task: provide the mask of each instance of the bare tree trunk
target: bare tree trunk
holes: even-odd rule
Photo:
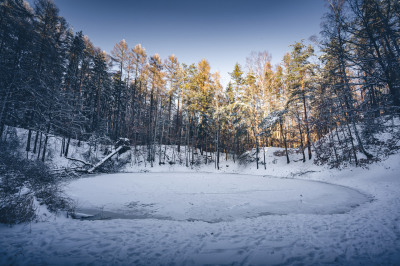
[[[266,171],[266,164],[265,149],[266,141],[264,141],[263,149],[264,161],[264,168]]]
[[[28,156],[28,152],[30,151],[30,145],[31,147],[30,142],[31,144],[32,130],[30,129],[29,128],[28,135],[26,150]]]
[[[162,130],[160,140],[160,148],[159,153],[160,151],[159,158],[159,165],[161,165],[162,149],[162,144],[164,129],[165,122],[163,119],[163,123]],[[164,162],[165,160],[165,151],[164,153]],[[164,143],[164,144],[166,148],[166,143]]]
[[[65,141],[65,137],[63,137],[62,140],[60,151],[60,156],[61,158],[64,152]]]
[[[68,137],[68,140],[66,146],[64,157],[68,157],[69,147],[70,143],[70,139],[72,138]]]
[[[40,137],[39,148],[37,158],[38,160],[40,157],[41,150],[42,140],[42,132],[40,132]]]
[[[256,161],[257,169],[259,169],[259,160],[258,156],[259,150],[257,138],[256,134],[253,135],[255,135],[256,149]],[[254,132],[255,134],[255,131]]]
[[[180,104],[180,98],[178,95],[178,99],[177,120],[178,137],[178,153],[180,153],[181,137],[181,133],[183,129],[181,131],[182,117],[182,106],[178,105]]]
[[[216,144],[217,150],[216,148],[217,154],[216,162],[217,164],[217,168],[219,171],[219,160],[220,156],[219,149],[219,129],[220,131],[219,126],[219,115],[218,113],[217,120],[217,137]]]
[[[187,150],[189,147],[190,142],[189,139],[189,127],[188,129],[189,125],[189,116],[187,115],[186,132],[186,142],[185,151],[186,167],[188,167],[189,166],[188,161],[189,160],[188,155],[189,157]]]
[[[39,134],[39,130],[37,130],[36,133],[34,145],[33,153],[35,154],[36,153],[37,145]]]
[[[207,136],[205,137],[206,139],[206,143],[205,148],[206,158],[205,162],[207,165],[208,161],[207,147]]]
[[[332,130],[331,126],[329,126],[330,132],[328,132],[329,137],[330,141],[332,144],[332,146],[334,150],[335,157],[337,162],[339,162],[339,160],[336,148],[334,141],[334,139],[332,135]]]
[[[300,147],[302,152],[303,158],[303,163],[307,162],[306,161],[304,150],[304,148],[302,136],[301,124],[299,122],[298,124],[299,131],[300,143]]]
[[[48,135],[50,131],[50,122],[49,122],[46,135],[45,136],[45,142],[43,148],[42,161],[43,163],[45,159],[45,155],[48,141]]]
[[[195,119],[196,118],[192,117],[192,121],[193,125],[192,126],[194,127],[193,132],[192,148],[192,161],[191,165],[193,168],[194,160],[194,155],[196,147],[196,130]]]
[[[7,110],[6,109],[7,102],[9,95],[11,91],[11,86],[9,86],[9,88],[5,97],[3,101],[2,107],[0,115],[0,137],[2,137],[3,131],[4,126],[3,117],[6,117]]]
[[[353,138],[349,124],[347,122],[347,126],[350,137],[351,142],[352,146],[353,153],[355,158],[356,166],[358,166],[358,161],[356,153],[356,149],[353,141]]]
[[[312,158],[311,148],[309,136],[309,128],[308,123],[307,110],[306,105],[305,96],[303,96],[304,113],[305,116],[304,119],[305,117],[306,132],[308,152],[309,160],[313,159]],[[304,91],[304,88],[303,89]]]
[[[286,139],[286,137],[283,132],[282,120],[281,122],[280,120],[280,128],[283,140],[284,140],[284,144],[286,153],[287,160],[287,164],[291,163],[290,162],[288,154]]]

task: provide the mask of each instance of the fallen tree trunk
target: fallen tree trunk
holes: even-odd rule
[[[67,157],[67,159],[74,161],[77,161],[83,163],[85,165],[93,166],[93,164],[89,163],[79,159],[71,158]]]
[[[92,173],[99,167],[103,164],[113,156],[122,150],[128,148],[125,146],[122,146],[118,147],[115,151],[111,153],[98,163],[92,167],[92,168],[87,171],[88,173]]]

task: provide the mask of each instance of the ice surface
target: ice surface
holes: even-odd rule
[[[353,208],[368,201],[368,197],[355,190],[342,186],[319,182],[305,180],[274,178],[263,176],[228,174],[194,173],[121,173],[84,178],[71,182],[66,192],[81,203],[81,209],[94,213],[107,210],[107,216],[112,216],[116,212],[118,218],[124,218],[123,214],[128,218],[159,218],[175,220],[196,220],[210,222],[232,221],[236,219],[276,214],[330,214],[347,212]]]

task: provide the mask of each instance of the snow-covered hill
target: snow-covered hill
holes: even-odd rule
[[[127,162],[122,169],[129,181],[120,183],[114,175],[90,175],[89,179],[73,180],[68,193],[78,195],[78,189],[72,189],[84,181],[90,181],[103,187],[101,191],[95,186],[85,185],[82,189],[88,191],[106,204],[111,204],[113,198],[118,199],[132,198],[132,204],[124,207],[141,209],[162,208],[184,210],[201,210],[225,208],[229,202],[241,210],[248,208],[252,212],[260,197],[250,191],[260,186],[276,189],[268,180],[292,178],[310,181],[316,181],[345,187],[366,196],[369,200],[342,213],[321,214],[316,213],[288,212],[284,215],[251,215],[212,223],[198,219],[162,219],[157,217],[85,221],[69,219],[64,215],[26,226],[18,225],[12,228],[0,225],[0,264],[33,265],[220,265],[400,265],[400,154],[394,154],[378,162],[368,165],[369,169],[351,166],[341,170],[315,165],[311,161],[301,162],[301,155],[291,154],[291,163],[287,166],[286,158],[273,155],[277,148],[267,148],[266,153],[266,165],[260,164],[257,170],[255,162],[243,167],[221,155],[220,170],[215,169],[215,164],[187,167],[183,164],[158,164],[157,160],[152,167],[142,160],[132,161],[128,151],[118,159]],[[148,172],[158,172],[161,179],[163,172],[179,172],[189,185],[191,174],[194,178],[189,191],[186,185],[157,182],[151,178]],[[216,192],[242,191],[240,195],[245,206],[239,206],[236,197],[230,201],[233,194],[219,194],[221,201],[212,203],[206,193],[199,201],[195,202],[197,196],[189,196],[197,190]],[[295,190],[285,190],[276,197],[277,204],[283,204],[282,209],[290,209],[288,204],[295,196],[302,200]],[[52,142],[54,149],[52,162],[59,167],[71,164],[70,160],[60,157],[57,151],[57,142]],[[334,193],[328,188],[314,188],[300,187],[316,196]],[[88,160],[83,154],[88,147],[83,144],[80,148],[73,145],[72,157]],[[37,206],[43,217],[51,215],[43,206]],[[231,182],[218,182],[222,178],[229,178],[228,172],[235,174]],[[221,209],[220,213],[230,215],[229,211]],[[189,193],[180,198],[175,196],[180,193]],[[345,200],[346,195],[342,193],[340,200]],[[144,202],[134,201],[137,196]],[[263,149],[259,160],[263,162]],[[214,205],[202,208],[202,204]],[[211,191],[206,184],[214,186]],[[194,177],[195,172],[203,176]],[[175,195],[173,200],[167,195]],[[207,210],[204,215],[213,213]],[[287,194],[288,202],[283,199]],[[179,179],[170,179],[175,182]]]

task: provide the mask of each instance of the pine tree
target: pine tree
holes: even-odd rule
[[[308,150],[308,157],[310,161],[312,157],[311,148],[310,132],[308,118],[309,114],[307,103],[310,97],[313,87],[313,82],[314,70],[315,66],[308,61],[311,56],[313,56],[314,50],[310,44],[307,48],[302,42],[297,42],[293,45],[293,50],[290,55],[289,61],[288,62],[287,77],[286,77],[289,83],[289,100],[288,104],[293,105],[297,105],[300,101],[303,106],[303,110],[304,120],[297,119],[299,123],[304,123],[305,127],[306,142]],[[300,132],[300,138],[301,144],[303,138]],[[299,124],[299,128],[301,132],[301,125]]]

